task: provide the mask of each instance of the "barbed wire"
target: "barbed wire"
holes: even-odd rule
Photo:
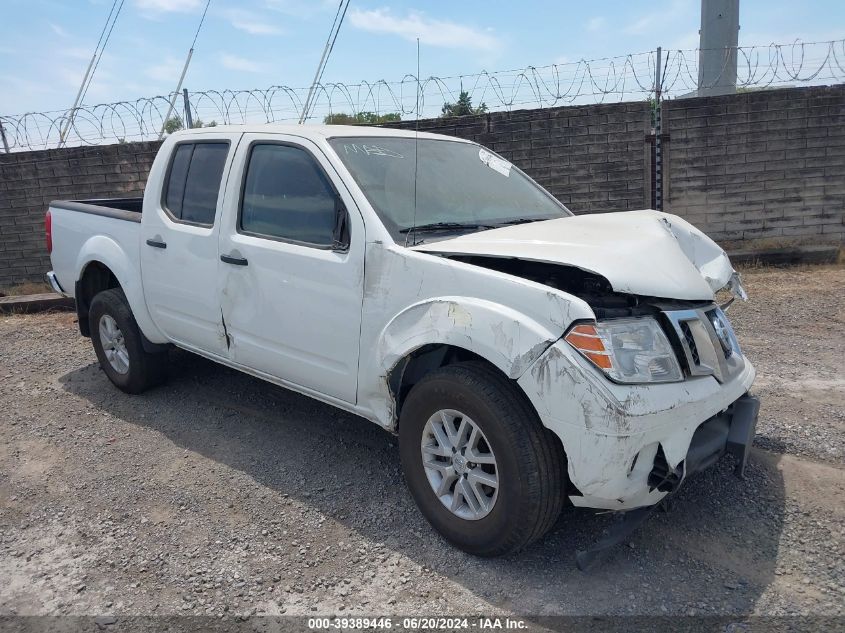
[[[474,74],[424,78],[419,82],[421,117],[440,116],[443,103],[455,103],[465,90],[476,107],[483,103],[489,111],[648,99],[655,96],[656,50],[620,56]],[[737,56],[737,89],[753,89],[845,82],[845,39],[821,42],[782,44],[724,49],[722,73],[727,72],[731,56]],[[273,86],[265,89],[239,90],[204,90],[190,93],[190,110],[194,123],[219,124],[298,122],[309,89]],[[75,110],[66,145],[88,145],[154,139],[161,129],[173,94],[113,103],[81,106]],[[370,112],[379,115],[395,113],[402,117],[416,116],[417,77],[409,73],[397,81],[378,80],[353,83],[330,82],[317,85],[308,122],[320,122],[328,115]],[[61,130],[71,117],[71,110],[0,116],[11,151],[57,147]],[[661,89],[662,99],[694,95],[698,89],[718,85],[721,74],[707,86],[699,86],[699,50],[664,50],[662,56]]]

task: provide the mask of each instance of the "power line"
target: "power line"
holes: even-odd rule
[[[319,85],[327,64],[351,0],[341,0],[333,22],[319,63],[312,83],[309,89],[299,122],[302,123],[306,120],[311,110],[313,110],[312,103],[312,97],[315,98],[317,86]]]
[[[81,102],[84,103],[85,98],[92,82],[96,71],[101,60],[105,49],[111,36],[111,34],[124,4],[124,0],[120,0],[120,4],[106,36],[105,41],[103,42],[100,54],[95,63],[81,98]]]
[[[322,82],[322,78],[326,68],[337,38],[339,33],[339,31],[344,19],[351,0],[348,0],[340,17],[340,20],[331,42],[326,58],[325,62],[319,76],[317,83],[318,85]],[[313,104],[311,109],[313,110]]]
[[[195,34],[184,65],[175,91],[170,100],[167,112],[162,121],[161,129],[158,136],[159,140],[164,136],[167,124],[171,114],[175,106],[175,102],[182,88],[182,84],[188,69],[194,50],[195,45],[203,25],[211,0],[207,0],[202,16]]]
[[[105,24],[100,34],[91,59],[89,63],[73,105],[70,111],[69,116],[60,134],[59,147],[65,142],[67,134],[74,120],[78,106],[86,94],[98,66],[101,58],[123,5],[124,0],[113,0],[111,8]],[[117,6],[118,1],[121,3]]]

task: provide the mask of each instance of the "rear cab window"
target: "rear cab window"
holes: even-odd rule
[[[223,173],[229,150],[229,141],[196,141],[178,144],[174,150],[165,183],[162,201],[162,206],[175,222],[209,227],[213,226],[221,185]]]

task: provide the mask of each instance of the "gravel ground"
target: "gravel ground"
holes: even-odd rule
[[[115,390],[98,367],[89,341],[78,336],[72,313],[0,317],[0,396],[3,414],[0,450],[0,614],[132,615],[377,614],[663,615],[718,614],[845,615],[845,429],[843,425],[845,268],[827,268],[747,271],[744,277],[752,301],[730,309],[738,334],[760,374],[757,392],[764,399],[757,443],[745,481],[733,479],[729,460],[691,480],[678,494],[670,513],[656,513],[600,566],[586,575],[575,570],[573,553],[590,545],[612,521],[609,516],[568,507],[551,535],[518,555],[496,560],[476,559],[450,548],[427,526],[402,484],[395,439],[368,422],[183,352],[172,353],[172,379],[164,386],[136,398]]]

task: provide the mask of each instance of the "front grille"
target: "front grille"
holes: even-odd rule
[[[713,327],[718,339],[720,340],[721,352],[725,359],[729,358],[733,353],[731,337],[728,331],[728,327],[717,310],[713,310],[706,313],[706,315]]]
[[[720,382],[724,382],[739,372],[745,365],[729,323],[719,309],[714,307],[680,310],[668,310],[663,313],[671,325],[670,333],[690,376],[703,376],[712,375]]]
[[[696,366],[700,365],[700,358],[696,343],[688,323],[684,321],[680,323],[681,330],[690,352],[692,362]]]

